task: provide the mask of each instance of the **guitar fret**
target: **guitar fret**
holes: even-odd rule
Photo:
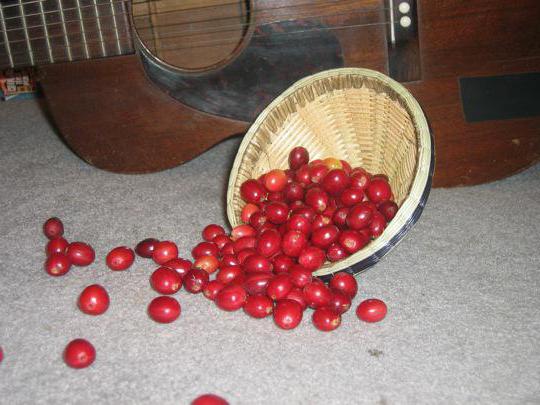
[[[96,24],[98,31],[98,36],[101,44],[101,48],[102,56],[105,57],[107,56],[107,53],[105,45],[105,41],[103,40],[103,36],[101,27],[100,14],[97,5],[96,0],[93,0],[95,16],[96,16]]]
[[[52,49],[49,37],[49,33],[46,20],[44,7],[43,6],[43,2],[39,2],[39,7],[43,24],[43,29],[45,36],[45,40],[50,63],[54,63],[54,59],[52,51]]]
[[[34,56],[31,44],[27,27],[25,14],[24,7],[22,0],[18,0],[19,8],[21,15],[22,24],[26,41],[27,49],[30,65],[34,65]]]
[[[63,10],[62,0],[57,0],[58,5],[61,19],[62,30],[64,38],[65,45],[67,56],[69,61],[72,61],[73,59],[70,42],[68,37],[66,25],[65,18]]]
[[[80,2],[79,0],[76,0],[77,12],[78,13],[81,35],[83,43],[85,55],[88,60],[90,56],[86,34],[85,25],[83,21],[83,19]]]
[[[108,0],[110,1],[110,5],[112,18],[113,26],[115,34],[116,40],[117,50],[119,55],[122,54],[122,48],[120,40],[120,36],[119,34],[115,8],[113,2],[113,0]]]
[[[0,2],[0,20],[2,23],[3,36],[4,38],[4,43],[6,51],[9,61],[10,67],[14,67],[13,57],[12,55],[11,48],[8,36],[7,29],[4,19],[4,15],[3,8],[2,4]]]

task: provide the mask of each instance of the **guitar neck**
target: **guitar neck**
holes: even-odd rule
[[[128,0],[0,0],[0,68],[35,66],[45,64],[107,57],[133,53],[133,48],[129,18]]]

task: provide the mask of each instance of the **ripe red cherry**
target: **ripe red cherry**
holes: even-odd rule
[[[293,287],[289,292],[285,298],[288,299],[295,301],[299,303],[303,312],[307,307],[303,293],[301,289],[297,287]]]
[[[350,255],[349,254],[339,243],[334,243],[330,246],[329,246],[326,252],[327,259],[332,262],[336,262],[342,260]]]
[[[342,314],[346,312],[350,309],[351,303],[351,298],[345,294],[340,292],[333,292],[331,300],[328,306],[331,310],[338,314]]]
[[[355,188],[346,188],[342,193],[339,198],[342,205],[346,207],[350,207],[355,205],[363,201],[364,197],[364,193],[361,189]]]
[[[215,302],[218,307],[226,311],[235,311],[242,308],[247,298],[247,294],[245,290],[241,285],[237,284],[230,284],[219,291],[216,297]]]
[[[258,203],[262,201],[266,196],[266,192],[263,186],[258,181],[253,179],[249,179],[242,184],[240,188],[240,194],[243,200],[249,203]]]
[[[323,163],[331,170],[336,169],[342,169],[342,161],[338,159],[332,157],[328,157],[328,158],[323,159]]]
[[[331,218],[321,214],[317,214],[313,219],[312,224],[311,222],[312,228],[312,232],[316,230],[317,229],[330,224],[331,222]]]
[[[243,269],[238,265],[231,266],[226,266],[220,269],[217,274],[216,279],[217,280],[224,284],[228,284],[238,279],[244,275]]]
[[[266,173],[264,180],[264,185],[266,189],[270,192],[279,192],[283,190],[287,184],[287,177],[286,173],[282,170],[278,169],[274,169]]]
[[[277,302],[274,309],[273,314],[273,319],[277,326],[283,329],[287,330],[295,328],[301,322],[303,314],[303,310],[300,304],[296,301],[289,299],[282,299]]]
[[[268,297],[275,301],[279,300],[286,297],[286,296],[290,291],[293,287],[293,285],[288,275],[284,274],[280,274],[271,279],[268,284],[266,289],[266,293]]]
[[[275,230],[266,230],[259,235],[256,248],[257,253],[266,257],[270,257],[278,253],[280,249],[281,241],[281,236],[279,232]]]
[[[311,184],[310,168],[309,165],[305,164],[296,170],[295,176],[294,180],[300,184],[304,186]]]
[[[289,271],[294,265],[294,260],[290,257],[283,254],[279,254],[273,258],[273,269],[276,274],[284,274],[289,273]]]
[[[160,267],[154,271],[150,278],[150,284],[154,290],[161,294],[174,294],[181,288],[182,284],[182,279],[178,273],[174,270],[167,267]]]
[[[159,240],[158,240],[154,238],[148,238],[141,241],[136,245],[135,250],[136,254],[144,258],[152,258],[155,247]]]
[[[311,222],[314,218],[316,214],[315,210],[311,207],[306,206],[302,207],[294,208],[293,215],[301,215],[303,216]]]
[[[324,178],[321,183],[324,190],[329,194],[333,196],[337,196],[341,194],[350,184],[350,179],[343,169],[334,169],[329,172]]]
[[[351,208],[348,215],[346,221],[349,228],[358,230],[369,226],[373,216],[373,211],[370,205],[363,202],[356,205]]]
[[[300,168],[300,167],[309,163],[309,153],[306,148],[299,146],[292,149],[289,154],[288,160],[289,166],[292,170],[296,170]]]
[[[117,271],[122,271],[127,269],[133,264],[135,257],[133,250],[125,246],[121,246],[115,248],[110,251],[106,257],[106,263],[108,267],[112,270]],[[154,255],[155,257],[156,252],[155,250]]]
[[[366,190],[366,195],[372,202],[377,203],[392,199],[392,194],[391,188],[387,181],[381,178],[375,178],[371,180],[371,181]]]
[[[222,267],[239,265],[240,263],[236,256],[233,254],[227,254],[223,255],[219,263],[219,267],[222,268]]]
[[[372,236],[375,238],[379,237],[383,232],[386,227],[387,223],[385,217],[380,212],[376,211],[373,213],[373,217],[371,222],[369,226],[369,230],[370,230]]]
[[[58,218],[52,217],[45,222],[43,226],[43,231],[45,235],[48,239],[52,239],[57,238],[62,236],[64,232],[63,222]]]
[[[219,250],[218,246],[214,243],[213,242],[209,242],[203,241],[205,242],[201,242],[195,246],[192,250],[192,255],[194,259],[197,259],[203,256],[213,256],[217,257],[219,254]]]
[[[219,291],[225,287],[225,284],[217,280],[210,280],[203,289],[203,295],[210,300],[214,301]]]
[[[325,331],[331,331],[336,329],[341,323],[341,316],[330,309],[325,307],[321,308],[317,308],[313,313],[312,318],[313,323],[318,330]]]
[[[287,184],[284,189],[283,191],[285,200],[289,202],[299,201],[303,200],[304,194],[304,189],[300,184],[295,182],[290,182],[292,183]]]
[[[357,281],[353,275],[349,273],[345,272],[340,272],[335,274],[332,278],[329,283],[329,288],[334,292],[342,293],[348,296],[352,300],[356,296],[358,289],[358,285]]]
[[[181,307],[177,300],[171,297],[167,296],[160,296],[153,299],[150,303],[148,307],[148,315],[155,321],[161,323],[169,323],[174,321],[180,316],[181,312]]]
[[[252,214],[249,220],[249,225],[258,230],[269,221],[266,215],[262,211],[258,211]]]
[[[159,241],[155,246],[152,258],[157,264],[162,265],[170,260],[178,257],[178,247],[174,242],[170,241]]]
[[[260,272],[271,272],[273,268],[272,264],[269,259],[261,255],[253,254],[247,258],[243,264],[244,270],[249,273]]]
[[[189,292],[195,294],[200,293],[204,288],[209,281],[209,273],[201,269],[197,268],[194,268],[187,272],[183,279],[184,288]]]
[[[331,197],[329,200],[329,203],[325,211],[323,211],[322,215],[331,219],[335,212],[338,208],[335,198]]]
[[[278,225],[286,222],[288,218],[289,212],[288,205],[282,202],[272,202],[267,204],[265,208],[265,213],[268,220],[270,222]]]
[[[224,246],[232,241],[229,236],[225,235],[219,235],[215,237],[212,242],[213,242],[217,245],[220,250],[222,250]]]
[[[340,160],[342,167],[343,170],[348,174],[350,174],[352,170],[352,168],[350,164],[346,161],[344,160]]]
[[[259,211],[260,209],[258,206],[252,203],[247,203],[243,208],[241,212],[241,218],[242,222],[247,224],[254,213]]]
[[[311,271],[299,265],[295,265],[290,271],[289,276],[291,281],[294,286],[301,288],[305,287],[307,284],[311,283],[313,278]]]
[[[95,349],[91,343],[84,339],[75,339],[70,342],[66,347],[64,351],[63,357],[65,362],[68,366],[73,368],[78,369],[84,368],[90,366],[94,361],[96,357],[96,353]]]
[[[190,405],[230,405],[227,401],[220,397],[216,395],[212,394],[205,394],[198,397],[193,401],[192,401]]]
[[[305,195],[305,201],[306,205],[314,209],[317,213],[321,213],[326,210],[329,203],[329,197],[327,193],[321,189],[317,187],[313,187],[308,190]]]
[[[95,253],[93,248],[89,245],[85,243],[81,242],[71,242],[68,247],[66,253],[72,264],[76,266],[85,266],[89,265],[94,261],[95,257]]]
[[[358,188],[362,190],[365,190],[369,184],[371,176],[370,175],[367,171],[361,168],[356,168],[351,171],[350,175],[351,183],[351,187]]]
[[[244,305],[244,309],[245,313],[255,318],[262,318],[266,317],[272,313],[273,307],[273,301],[268,297],[264,295],[250,295],[247,299]]]
[[[65,238],[61,237],[56,237],[58,238],[50,239],[46,246],[46,252],[47,256],[48,256],[54,253],[66,253],[66,250],[69,245],[69,244]]]
[[[314,281],[306,285],[303,290],[304,297],[308,306],[312,308],[317,308],[327,306],[330,302],[332,297],[332,293],[328,287],[322,282],[315,279]]]
[[[392,220],[395,216],[398,210],[398,207],[396,203],[392,201],[384,201],[378,205],[378,210],[385,218],[388,222]]]
[[[301,252],[298,258],[298,263],[308,270],[312,271],[312,272],[320,268],[324,264],[325,260],[325,252],[321,249],[317,247],[313,246],[308,246]]]
[[[339,229],[334,225],[326,225],[314,230],[311,237],[311,242],[316,246],[325,249],[329,246],[336,241],[340,233]]]
[[[359,319],[371,323],[380,321],[385,318],[387,312],[387,308],[386,304],[382,301],[378,299],[367,299],[359,304],[357,308],[356,313]]]
[[[245,225],[239,225],[232,229],[231,234],[231,239],[234,241],[240,238],[248,236],[254,236],[256,235],[256,231],[253,227],[243,224]]]
[[[347,227],[347,225],[346,220],[350,210],[348,207],[339,207],[334,213],[333,218],[332,216],[332,221],[338,228],[343,229]]]
[[[281,249],[286,256],[294,257],[298,257],[306,247],[308,242],[308,237],[303,233],[298,231],[289,231],[284,234],[281,243]]]
[[[244,265],[244,263],[249,257],[257,254],[255,250],[256,249],[245,249],[237,253],[237,258],[240,264],[240,265]]]
[[[215,224],[210,224],[205,227],[202,232],[202,236],[205,241],[209,242],[213,241],[213,240],[216,236],[225,234],[225,231],[223,227],[219,225]]]
[[[192,268],[192,262],[186,259],[180,258],[176,258],[170,260],[164,264],[163,263],[163,267],[167,267],[174,270],[178,273],[181,278],[183,278],[186,273]]]
[[[66,254],[60,253],[52,253],[47,259],[45,263],[45,270],[49,275],[54,276],[61,276],[67,273],[71,267],[71,263],[69,259]]]
[[[305,216],[297,214],[293,214],[287,222],[287,229],[301,232],[309,236],[311,232],[311,227],[312,229],[311,222]]]
[[[309,170],[311,182],[314,183],[321,183],[325,177],[326,177],[329,171],[329,168],[324,164],[314,164],[312,163]]]
[[[234,241],[233,243],[232,241],[223,246],[223,247],[220,251],[221,255],[231,255],[235,254],[234,249]]]
[[[369,237],[364,233],[348,229],[343,231],[339,236],[338,241],[340,245],[344,248],[347,253],[352,254],[358,251],[364,247],[369,243]]]
[[[219,264],[219,260],[214,256],[207,255],[209,256],[204,256],[200,257],[193,263],[193,267],[205,270],[208,274],[211,274],[218,270]]]
[[[285,200],[285,198],[283,192],[270,192],[267,196],[267,201],[276,202],[284,202]]]
[[[266,288],[269,282],[274,276],[272,273],[263,273],[255,273],[247,274],[243,284],[245,289],[250,295],[265,294]]]
[[[78,299],[78,306],[82,312],[91,315],[99,315],[104,313],[108,309],[110,302],[109,296],[105,288],[98,284],[94,284],[87,287],[83,290]]]

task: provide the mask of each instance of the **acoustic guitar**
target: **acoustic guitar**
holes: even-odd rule
[[[436,143],[435,186],[471,185],[494,180],[517,172],[540,160],[540,2],[536,0],[341,0],[1,0],[0,11],[0,68],[36,66],[49,114],[68,146],[91,165],[116,172],[139,173],[166,169],[189,160],[224,139],[245,132],[256,116],[271,100],[298,79],[322,70],[345,66],[358,66],[378,70],[403,83],[417,97],[429,120]]]

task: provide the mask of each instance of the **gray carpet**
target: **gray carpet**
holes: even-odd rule
[[[0,366],[0,402],[7,404],[52,403],[157,403],[186,404],[201,393],[211,392],[224,396],[233,404],[325,404],[540,403],[540,165],[504,181],[476,187],[433,191],[428,206],[416,227],[379,265],[359,277],[360,292],[353,305],[368,297],[380,297],[388,303],[390,313],[382,323],[370,325],[359,322],[352,311],[345,315],[342,327],[329,335],[315,330],[307,316],[296,330],[285,332],[276,328],[271,319],[257,320],[238,313],[224,313],[204,298],[181,291],[177,296],[184,310],[178,322],[163,326],[147,319],[146,305],[155,295],[147,280],[154,266],[140,258],[128,272],[110,272],[104,264],[104,257],[111,246],[131,245],[148,236],[177,241],[184,256],[199,239],[199,231],[209,222],[225,223],[224,188],[239,140],[227,141],[184,166],[156,174],[133,176],[119,175],[97,170],[77,158],[61,143],[33,100],[0,103],[0,207],[1,211],[0,264],[0,343],[6,355]],[[95,247],[98,260],[88,268],[75,268],[64,277],[52,278],[43,271],[45,239],[40,230],[44,219],[55,215],[64,219],[67,239],[87,241]],[[74,305],[80,290],[93,282],[107,286],[112,304],[105,314],[96,318],[82,314]],[[88,338],[97,349],[97,361],[87,370],[73,370],[66,367],[60,356],[67,342],[76,337]]]

